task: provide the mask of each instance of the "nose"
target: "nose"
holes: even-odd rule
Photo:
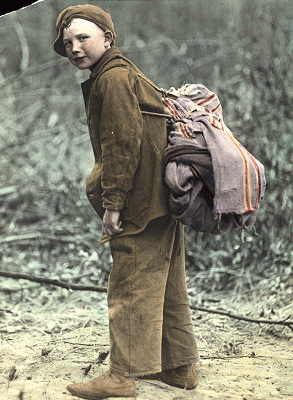
[[[72,46],[72,53],[74,54],[78,54],[80,52],[80,48],[79,43],[78,41],[73,41]]]

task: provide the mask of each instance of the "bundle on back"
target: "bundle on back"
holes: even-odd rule
[[[204,86],[199,84],[188,84],[177,90],[171,89],[163,98],[166,113],[170,116],[168,130],[168,137],[169,143],[165,153],[166,166],[165,175],[165,181],[170,190],[170,206],[172,214],[184,224],[198,231],[216,234],[239,228],[249,227],[254,223],[260,200],[263,198],[266,183],[265,179],[264,166],[239,143],[223,121],[222,110],[218,97]]]

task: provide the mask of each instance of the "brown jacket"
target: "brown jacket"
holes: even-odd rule
[[[169,213],[167,188],[164,182],[164,151],[167,145],[166,118],[152,115],[151,112],[163,114],[164,110],[160,94],[152,86],[135,65],[123,56],[117,46],[106,51],[90,75],[90,79],[82,84],[82,88],[86,107],[86,112],[95,160],[95,165],[87,183],[87,195],[90,202],[102,219],[105,208],[116,210],[121,210],[124,232],[120,235],[134,234],[142,231],[151,220]],[[105,241],[110,238],[106,237],[101,240]]]

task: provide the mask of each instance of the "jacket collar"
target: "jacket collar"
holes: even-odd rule
[[[114,46],[112,47],[106,51],[97,63],[92,71],[90,75],[90,78],[96,78],[102,71],[105,65],[110,61],[116,58],[123,58],[123,57],[118,47],[116,46]]]
[[[90,92],[94,81],[97,77],[103,73],[105,67],[109,62],[110,61],[114,59],[119,59],[123,58],[123,57],[118,47],[114,46],[113,47],[106,51],[97,63],[91,73],[89,77],[89,79],[82,83],[81,82],[81,87],[83,95],[86,108],[88,103]]]

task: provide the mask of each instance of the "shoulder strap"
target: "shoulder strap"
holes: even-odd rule
[[[151,86],[165,98],[170,97],[174,99],[175,99],[179,98],[177,96],[170,93],[166,90],[161,88],[161,89],[157,86],[149,79],[144,75],[138,72],[137,75],[141,78]],[[152,112],[146,111],[142,111],[142,114],[145,114],[154,116],[158,116],[163,117],[168,119],[172,119],[172,116],[168,114],[163,114]]]
[[[136,74],[141,78],[143,79],[149,84],[157,91],[162,94],[163,97],[169,97],[177,100],[178,96],[172,93],[171,93],[167,90],[160,88],[159,88],[148,78],[144,75],[140,73]]]

